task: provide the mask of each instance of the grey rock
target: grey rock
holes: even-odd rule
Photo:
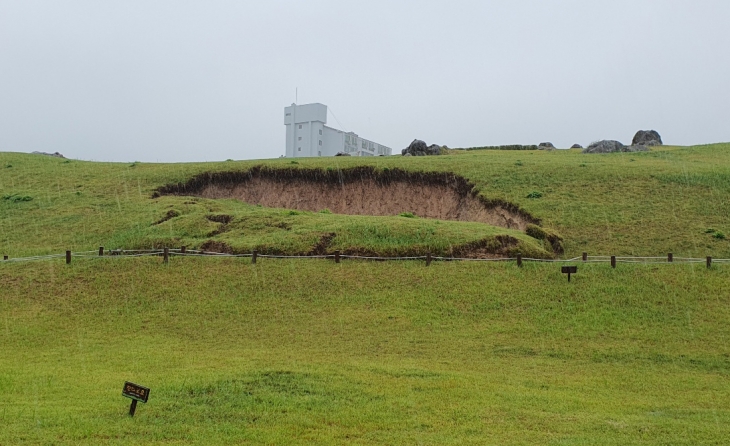
[[[440,155],[441,153],[441,146],[434,144],[433,144],[427,148],[426,153],[428,155]]]
[[[640,152],[649,151],[650,149],[645,145],[633,145],[626,147],[623,152]]]
[[[550,142],[541,142],[538,146],[538,150],[550,150],[555,149],[555,146]]]
[[[61,158],[65,158],[63,155],[58,152],[51,153],[36,151],[35,151],[31,153],[34,154],[36,154],[50,156]]]
[[[421,140],[415,139],[407,148],[402,150],[402,155],[405,156],[409,154],[412,156],[440,155],[441,151],[441,147],[435,144],[428,146],[425,142]]]
[[[654,146],[663,145],[661,137],[657,131],[653,130],[639,130],[635,135],[632,141],[632,145]]]
[[[626,147],[621,142],[613,140],[602,140],[595,142],[591,143],[588,147],[583,150],[582,153],[606,153],[621,152],[625,151]]]
[[[349,153],[343,152],[339,152],[334,156],[351,156],[351,154]]]
[[[579,144],[575,144],[571,146],[571,149],[583,149],[583,147]]]

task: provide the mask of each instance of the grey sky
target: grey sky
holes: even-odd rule
[[[58,151],[71,158],[123,161],[192,161],[278,157],[285,152],[283,108],[295,101],[295,88],[299,89],[299,103],[322,102],[331,108],[329,124],[399,150],[415,138],[455,147],[552,141],[558,148],[605,138],[629,142],[636,129],[658,129],[666,143],[689,144],[730,141],[728,110],[730,103],[730,1],[660,1],[392,1],[60,1],[0,0],[0,151]]]

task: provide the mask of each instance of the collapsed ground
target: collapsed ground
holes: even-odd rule
[[[332,170],[312,169],[275,169],[258,167],[245,171],[206,172],[185,182],[162,187],[154,194],[155,198],[163,195],[194,196],[209,199],[235,199],[250,204],[276,208],[353,215],[421,217],[431,219],[476,222],[498,227],[526,232],[528,236],[543,241],[548,252],[562,253],[562,239],[556,233],[539,228],[539,220],[517,206],[503,200],[488,200],[476,192],[473,184],[458,175],[440,172],[414,173],[398,169],[379,171],[370,167]],[[485,257],[520,252],[519,240],[506,233],[495,238],[457,247],[449,253],[470,257]],[[307,253],[325,253],[336,233],[325,233],[315,248]],[[210,215],[208,219],[222,224],[215,236],[228,230],[233,217],[229,215]],[[201,248],[214,251],[233,252],[232,247],[210,239]],[[178,216],[177,211],[170,211],[161,222]],[[346,250],[350,254],[363,253],[352,249]],[[537,253],[538,257],[543,257],[544,253]]]

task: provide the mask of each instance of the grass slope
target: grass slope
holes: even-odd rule
[[[437,222],[421,219],[405,222],[402,217],[344,218],[337,216],[304,216],[292,219],[291,234],[276,235],[276,225],[290,217],[286,212],[260,209],[231,201],[205,201],[197,209],[181,197],[148,198],[159,185],[184,181],[204,171],[243,170],[255,165],[341,169],[361,165],[422,171],[446,171],[458,174],[473,182],[485,198],[512,201],[564,236],[567,257],[586,251],[595,254],[663,255],[670,251],[680,256],[730,257],[730,240],[716,235],[730,234],[727,217],[730,213],[730,144],[719,144],[686,148],[664,147],[645,153],[583,154],[578,151],[472,151],[437,157],[334,158],[181,164],[93,163],[22,154],[0,153],[0,191],[12,199],[0,199],[0,248],[13,256],[94,248],[102,245],[110,248],[162,244],[203,244],[217,228],[205,216],[210,213],[234,214],[240,227],[228,237],[237,240],[240,250],[255,246],[305,252],[325,231],[316,229],[324,225],[347,238],[349,246],[366,251],[372,249],[395,253],[405,245],[447,251],[449,246],[476,241],[496,233],[485,225],[473,226],[458,222]],[[520,238],[522,251],[539,254],[540,242],[499,228],[498,232]],[[181,215],[153,228],[170,210],[177,210]],[[541,198],[525,198],[533,192],[541,192]],[[18,197],[31,197],[33,201],[16,201]]]
[[[724,444],[730,443],[730,349],[728,345],[730,304],[725,263],[707,270],[703,265],[582,265],[570,285],[553,264],[470,263],[379,262],[263,259],[173,258],[167,267],[157,258],[109,258],[0,264],[0,444],[312,444]],[[525,235],[479,224],[396,217],[356,217],[261,208],[234,201],[150,196],[159,185],[180,182],[206,170],[243,170],[255,165],[343,168],[365,164],[377,167],[454,172],[472,181],[485,198],[512,201],[565,236],[566,257],[586,251],[596,254],[666,254],[723,257],[729,256],[728,227],[730,180],[730,145],[655,149],[650,153],[585,155],[578,152],[474,151],[436,157],[282,160],[186,164],[92,163],[20,154],[0,153],[0,250],[13,256],[86,249],[221,241],[244,250],[257,246],[289,253],[313,248],[328,233],[337,232],[329,249],[356,247],[382,253],[443,249],[509,233],[520,240],[520,249],[542,252],[539,242]],[[120,392],[125,379],[152,387],[150,402],[131,420]],[[232,215],[226,232],[209,216]],[[180,214],[160,222],[172,210]],[[536,191],[542,198],[525,198]]]
[[[730,439],[730,329],[727,324],[730,312],[726,270],[687,265],[620,265],[616,271],[605,265],[583,265],[570,285],[553,265],[529,264],[520,270],[512,264],[436,263],[427,268],[421,261],[400,263],[263,260],[175,258],[166,267],[157,259],[118,259],[80,260],[68,266],[59,261],[1,265],[0,324],[0,444],[234,444],[571,444],[671,444],[675,445],[726,444]],[[152,388],[150,401],[132,420],[126,416],[129,401],[119,395],[123,381],[137,381]]]

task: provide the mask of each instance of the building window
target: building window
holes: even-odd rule
[[[322,142],[323,141],[319,140],[319,146],[322,146]]]
[[[298,136],[298,140],[300,140],[301,142],[302,138],[301,135],[299,138]]]
[[[299,127],[297,128],[302,129],[302,125],[301,124],[297,126]]]
[[[291,116],[291,113],[286,113],[286,116]]]
[[[320,128],[319,133],[320,136],[321,134],[322,136],[323,132]]]
[[[301,151],[301,147],[298,147],[298,151]]]
[[[318,156],[322,156],[321,153],[321,151],[318,151]]]

